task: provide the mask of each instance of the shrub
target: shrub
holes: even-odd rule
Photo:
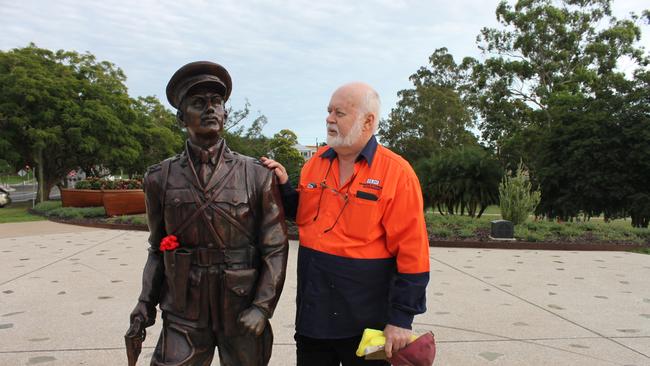
[[[147,224],[147,220],[145,215],[120,215],[122,216],[113,217],[108,219],[107,221],[111,223],[124,224],[146,225]]]
[[[61,207],[62,204],[61,201],[46,201],[36,204],[32,211],[34,211],[40,214],[45,214],[48,212]]]
[[[629,223],[622,220],[615,221],[607,223],[597,220],[586,222],[565,222],[561,223],[548,220],[524,222],[515,226],[515,239],[533,242],[556,242],[560,241],[567,242],[609,242],[632,243],[644,243],[650,246],[650,229],[628,227]],[[490,230],[490,218],[473,218],[465,216],[440,215],[429,212],[425,216],[427,224],[427,229],[433,240],[444,239],[448,240],[473,238],[485,241]]]
[[[67,219],[74,219],[89,218],[102,217],[106,216],[105,209],[102,207],[86,207],[82,208],[72,207],[59,207],[46,212],[44,213],[48,217],[55,217]]]
[[[77,182],[75,186],[76,189],[105,190],[115,190],[138,189],[142,189],[142,180],[138,179],[121,179],[113,180],[101,178],[91,177],[84,180]]]
[[[456,214],[480,217],[488,206],[498,202],[498,187],[502,173],[495,156],[481,146],[464,146],[457,149],[443,150],[428,158],[423,158],[417,161],[414,168],[422,185],[425,208],[431,207],[438,210],[442,214]]]
[[[531,212],[532,213],[540,201],[541,195],[539,191],[532,191],[532,187],[529,178],[528,172],[521,163],[514,177],[509,177],[506,173],[499,187],[499,198],[501,214],[504,220],[508,220],[512,222],[516,225],[525,222]]]

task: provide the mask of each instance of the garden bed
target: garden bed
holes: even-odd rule
[[[426,214],[428,234],[431,247],[464,247],[494,249],[559,250],[590,250],[609,251],[613,250],[624,251],[631,250],[650,253],[650,229],[632,228],[629,222],[617,222],[607,223],[599,222],[561,223],[545,221],[530,221],[515,227],[515,241],[490,240],[490,222],[498,217],[471,218],[466,216],[444,216],[433,214]],[[32,212],[56,222],[102,228],[113,229],[147,231],[146,214],[107,217],[103,207],[89,208],[63,208],[58,201],[49,201],[38,205]],[[294,221],[287,221],[289,238],[295,241],[298,237],[298,231]]]

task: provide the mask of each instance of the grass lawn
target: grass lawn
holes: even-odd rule
[[[16,222],[37,221],[41,221],[47,218],[40,216],[31,214],[26,211],[31,208],[32,202],[30,201],[28,202],[12,203],[12,204],[3,208],[0,208],[0,223],[12,223]]]

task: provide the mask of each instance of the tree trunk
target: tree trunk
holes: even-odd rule
[[[479,214],[478,212],[477,218],[481,218],[482,215],[488,206],[481,206],[480,209]]]
[[[37,165],[34,170],[34,173],[37,180],[36,202],[41,203],[43,200],[45,186],[44,188],[44,169],[43,148],[41,147],[37,149],[35,154],[34,159]]]

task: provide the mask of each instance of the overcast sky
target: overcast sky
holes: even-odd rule
[[[498,0],[417,0],[385,0],[363,1],[339,0],[313,1],[305,0],[277,1],[142,0],[138,1],[50,0],[0,0],[0,50],[27,46],[32,41],[40,48],[89,51],[99,59],[111,61],[126,72],[130,96],[156,95],[168,106],[164,90],[171,75],[186,62],[208,60],[220,63],[228,69],[233,79],[232,107],[239,110],[248,98],[254,111],[267,115],[269,122],[263,132],[269,136],[284,128],[293,130],[304,145],[324,141],[326,108],[332,91],[345,82],[360,80],[373,85],[382,97],[382,118],[396,105],[398,91],[410,87],[408,77],[427,62],[435,48],[447,47],[458,61],[465,56],[480,57],[474,41],[481,27],[497,25],[494,13]],[[649,7],[647,0],[614,0],[614,14],[620,17]],[[642,44],[650,50],[650,27],[644,25]]]

